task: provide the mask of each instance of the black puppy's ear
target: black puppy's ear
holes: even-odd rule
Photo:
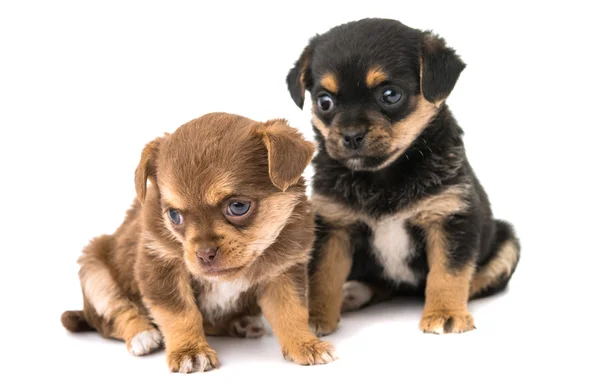
[[[425,31],[423,35],[421,46],[421,91],[427,101],[437,104],[446,99],[453,89],[461,73],[465,69],[466,65],[456,53],[454,49],[447,47],[445,40],[429,31]]]
[[[301,110],[303,107],[305,95],[305,90],[306,90],[312,87],[312,77],[310,72],[310,68],[312,60],[314,41],[311,41],[307,47],[303,51],[300,57],[296,62],[293,68],[289,72],[286,79],[289,92],[293,100]]]

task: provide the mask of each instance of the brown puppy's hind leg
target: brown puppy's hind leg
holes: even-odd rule
[[[450,265],[450,255],[445,234],[441,226],[433,225],[428,229],[426,242],[429,270],[427,278],[425,296],[425,305],[420,325],[422,332],[439,334],[446,333],[457,333],[469,331],[475,329],[473,317],[468,311],[467,305],[469,297],[469,288],[473,273],[474,258],[458,267]]]
[[[352,263],[349,235],[346,230],[341,228],[330,231],[324,239],[323,245],[316,254],[315,265],[316,269],[310,278],[309,293],[310,326],[317,336],[327,335],[335,331],[339,323],[344,296],[343,285],[350,272]]]
[[[84,314],[86,322],[103,336],[126,341],[127,349],[134,355],[145,355],[159,348],[162,342],[162,335],[155,327],[142,308],[133,303],[122,291],[111,273],[109,258],[113,255],[115,242],[112,236],[104,235],[93,240],[84,250],[83,254],[79,260],[81,266],[79,275],[84,296]]]

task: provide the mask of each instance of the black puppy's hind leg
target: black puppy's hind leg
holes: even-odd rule
[[[507,222],[500,220],[496,220],[496,234],[490,254],[484,261],[482,265],[478,266],[470,286],[470,299],[474,299],[489,296],[499,292],[505,289],[513,274],[517,266],[520,259],[520,244],[512,226]]]

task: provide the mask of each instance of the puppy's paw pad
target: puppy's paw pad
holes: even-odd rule
[[[360,308],[366,304],[372,299],[373,295],[372,289],[367,285],[361,282],[357,281],[346,281],[343,286],[343,297],[342,312],[346,312],[356,310]]]
[[[171,352],[168,358],[169,363],[169,367],[172,372],[177,372],[186,374],[196,372],[203,372],[211,370],[218,367],[217,353],[208,346],[201,346],[194,350],[188,350],[180,352],[176,351]]]
[[[328,342],[322,341],[317,339],[299,343],[284,348],[283,353],[286,360],[289,360],[302,365],[311,365],[326,364],[334,361],[338,359],[334,346]]]
[[[261,319],[261,316],[245,316],[238,319],[233,320],[230,326],[230,331],[232,335],[237,336],[243,338],[259,338],[263,336],[266,332],[265,327]]]
[[[161,346],[163,338],[161,333],[156,329],[151,330],[143,331],[135,335],[128,343],[128,349],[131,354],[135,356],[141,356],[149,354],[157,349]]]
[[[426,333],[442,334],[447,333],[460,333],[470,331],[475,329],[474,320],[471,314],[466,311],[462,312],[442,311],[435,311],[424,314],[421,320],[420,327],[421,330]]]
[[[309,317],[309,327],[312,332],[317,336],[325,336],[330,334],[336,331],[339,323],[339,318],[335,320],[329,320],[324,318],[316,317]]]

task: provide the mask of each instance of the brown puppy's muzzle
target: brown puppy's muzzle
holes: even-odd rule
[[[206,247],[201,247],[196,250],[196,256],[200,265],[203,267],[212,267],[216,261],[218,253],[218,247],[210,246]]]

